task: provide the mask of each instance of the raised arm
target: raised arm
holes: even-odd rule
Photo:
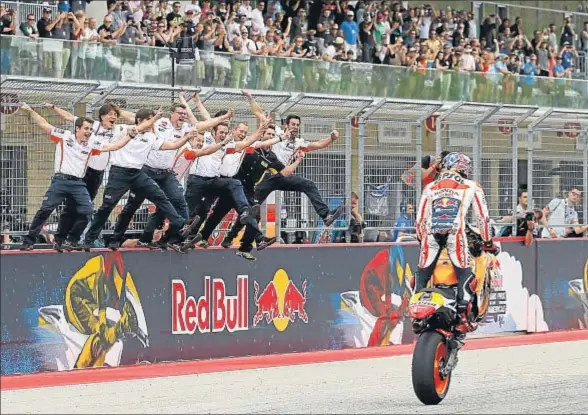
[[[135,138],[138,132],[137,128],[133,126],[127,129],[127,132],[123,139],[117,140],[113,142],[105,144],[102,147],[99,151],[102,152],[108,152],[115,151],[120,149],[130,142],[134,138]]]
[[[192,96],[191,100],[195,101],[196,108],[200,114],[200,115],[203,120],[207,120],[211,119],[211,115],[210,114],[203,104],[199,96],[199,95],[198,91]]]
[[[333,130],[330,135],[330,137],[314,142],[309,143],[308,146],[308,151],[315,151],[317,150],[326,148],[339,138],[339,134],[337,130]]]
[[[205,147],[201,147],[188,151],[189,155],[193,158],[201,157],[212,154],[220,149],[229,142],[232,140],[229,136],[222,141]]]
[[[286,129],[280,136],[277,136],[271,139],[260,141],[258,141],[253,144],[254,148],[259,149],[267,149],[272,147],[273,145],[283,141],[284,137],[289,137],[291,134],[290,130]]]
[[[268,122],[265,118],[264,121],[260,123],[258,129],[249,137],[242,141],[236,142],[235,148],[235,152],[241,151],[250,146],[261,138],[268,126]]]
[[[50,124],[41,116],[37,113],[27,104],[23,102],[21,106],[21,109],[29,113],[31,117],[40,127],[43,131],[49,134],[53,129],[54,127]]]
[[[260,124],[261,124],[266,117],[266,116],[262,108],[255,100],[247,89],[241,89],[243,94],[247,99],[251,108],[252,112]]]
[[[197,125],[198,121],[194,115],[188,103],[185,98],[183,93],[179,93],[179,102],[186,107],[188,118],[189,123],[193,125]]]
[[[154,116],[149,119],[143,121],[139,124],[136,126],[138,132],[142,132],[150,130],[157,121],[158,120],[162,117],[163,113],[161,109],[160,107],[160,109],[156,111]]]
[[[60,108],[54,104],[50,103],[45,103],[44,106],[53,110],[58,116],[66,121],[73,122],[75,121],[75,116],[71,113],[67,111]]]
[[[227,113],[223,115],[218,117],[205,120],[197,123],[197,129],[201,132],[209,130],[223,123],[229,121],[233,117],[235,113],[233,109],[230,109]]]
[[[198,133],[198,131],[197,127],[193,127],[193,129],[185,134],[183,137],[175,141],[171,142],[170,141],[164,142],[160,148],[160,150],[174,150],[178,149],[184,145],[195,136],[193,135]]]

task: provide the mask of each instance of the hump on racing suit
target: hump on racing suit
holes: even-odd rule
[[[467,306],[471,298],[471,290],[469,284],[473,276],[470,266],[470,253],[468,248],[467,229],[467,217],[469,210],[473,209],[476,224],[485,247],[493,247],[488,211],[484,193],[480,185],[469,178],[471,162],[469,158],[463,154],[457,153],[450,153],[443,159],[439,176],[423,190],[417,213],[416,227],[417,237],[421,245],[418,270],[415,280],[414,292],[424,289],[431,276],[437,260],[442,249],[446,248],[450,259],[455,269],[458,280],[457,301],[459,307]]]

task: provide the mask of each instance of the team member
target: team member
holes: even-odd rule
[[[60,216],[56,233],[55,234],[55,245],[57,250],[62,251],[62,249],[72,250],[81,248],[79,241],[86,226],[82,226],[82,222],[88,222],[84,216],[76,217],[76,207],[71,200],[68,199]],[[98,121],[94,121],[91,129],[93,139],[99,139],[102,143],[107,143],[112,141],[113,136],[121,134],[124,127],[119,125],[114,125],[121,116],[130,122],[134,122],[134,116],[128,112],[121,110],[114,104],[108,103],[100,107],[98,114]],[[108,152],[104,152],[99,155],[94,156],[90,159],[84,179],[91,201],[94,200],[102,183],[105,170],[109,160],[110,156]],[[77,119],[74,115],[60,108],[53,104],[47,103],[46,107],[53,109],[58,116],[67,121],[73,122]]]
[[[201,122],[197,122],[182,93],[179,97],[180,103],[172,105],[169,118],[161,118],[155,122],[155,135],[165,141],[170,142],[181,140],[185,134],[196,134],[192,132],[196,127],[199,132],[213,127],[230,119],[235,114],[232,110],[219,117]],[[163,191],[179,214],[186,220],[188,219],[188,208],[182,191],[182,187],[172,169],[177,150],[152,150],[149,155],[143,169],[147,175],[153,179]],[[134,214],[140,207],[146,197],[132,193],[117,220],[112,238],[109,242],[109,247],[115,249],[119,247],[124,237],[124,232],[127,228]],[[149,247],[161,247],[164,245],[152,243],[155,230],[163,224],[165,216],[158,209],[149,218],[142,234],[136,246]],[[212,146],[192,153],[193,158],[210,154],[219,149]]]
[[[84,249],[88,252],[98,237],[107,219],[118,202],[128,190],[137,193],[153,202],[160,211],[168,218],[170,222],[166,237],[172,247],[181,239],[180,230],[186,222],[177,212],[158,185],[142,169],[151,150],[174,150],[180,148],[192,135],[187,133],[181,140],[171,142],[158,138],[151,130],[138,135],[136,139],[128,146],[113,154],[110,161],[111,165],[108,181],[104,193],[102,205],[97,211],[84,238]],[[149,121],[152,126],[162,115],[160,111],[156,113],[150,110],[139,110],[136,115],[136,124],[141,124],[145,121]]]
[[[212,195],[216,196],[227,193],[231,198],[239,215],[239,221],[257,230],[257,224],[255,218],[257,214],[257,209],[251,209],[243,190],[243,186],[240,181],[232,178],[222,177],[220,171],[223,159],[226,153],[236,153],[241,152],[260,138],[262,134],[258,131],[244,141],[234,141],[232,136],[229,143],[210,155],[200,157],[191,165],[187,182],[185,195],[191,217],[197,216],[204,218],[209,207],[207,200]],[[228,134],[228,126],[223,123],[213,128],[212,135],[204,135],[204,148],[224,140]]]
[[[256,185],[255,192],[255,201],[260,204],[264,202],[269,195],[275,190],[300,192],[306,194],[318,215],[323,219],[325,226],[330,226],[343,212],[343,207],[341,205],[331,212],[322,198],[315,183],[312,181],[294,174],[286,176],[279,173],[271,175],[265,175],[262,181]],[[339,134],[335,129],[331,132],[330,137],[314,142],[310,142],[298,137],[301,119],[296,115],[290,115],[286,118],[285,127],[288,134],[283,136],[281,141],[272,146],[272,150],[275,154],[280,162],[287,166],[291,164],[294,160],[294,156],[299,149],[306,152],[314,151],[326,148],[339,138]],[[276,132],[278,136],[282,136],[283,132],[280,129]]]
[[[268,147],[274,142],[275,132],[275,126],[267,124],[267,119],[263,119],[263,121],[254,135],[262,135],[263,141],[256,141],[244,151],[231,154],[225,154],[220,169],[221,176],[235,179],[241,182],[245,196],[251,205],[255,205],[254,198],[254,185],[262,176],[264,171],[270,167],[271,161],[262,159],[257,149]],[[233,207],[233,202],[228,196],[221,194],[215,204],[210,215],[204,224],[202,231],[198,233],[196,237],[184,244],[184,248],[193,247],[193,243],[197,242],[198,246],[208,247],[208,238],[216,227]],[[259,251],[275,243],[276,238],[266,238],[260,231],[252,232],[254,228],[248,227],[243,239],[251,245],[254,240]],[[246,138],[247,126],[240,122],[232,131],[231,136],[235,138],[237,142],[241,142]],[[253,256],[249,254],[251,247],[247,249],[240,250],[240,255],[245,256],[249,259],[255,260]],[[243,225],[237,220],[234,226],[236,236],[241,229]],[[276,168],[283,169],[281,163],[277,162]],[[257,214],[256,221],[259,215]]]
[[[256,144],[260,144],[255,152],[246,155],[237,176],[241,180],[249,198],[254,192],[254,185],[261,181],[266,174],[281,174],[287,177],[295,172],[296,168],[300,165],[304,158],[305,153],[300,150],[296,153],[294,162],[285,167],[269,149],[276,139],[274,126],[270,125],[264,135],[264,141]],[[252,261],[256,259],[251,253],[254,241],[258,250],[264,249],[276,241],[275,237],[269,238],[265,237],[260,233],[256,235],[245,232],[241,240],[240,246],[236,254],[244,258]],[[197,245],[206,247],[205,242],[226,213],[232,206],[220,203],[214,208],[212,214],[205,223],[200,235],[201,241]],[[230,247],[234,238],[236,238],[242,227],[237,221],[223,240],[221,245],[226,248]]]
[[[54,173],[50,186],[44,197],[40,208],[31,222],[29,233],[24,239],[21,250],[31,250],[44,223],[59,204],[68,199],[75,203],[76,210],[75,214],[80,218],[82,230],[86,225],[92,212],[92,205],[90,196],[84,180],[86,170],[92,156],[105,152],[115,151],[126,145],[137,133],[136,128],[125,132],[125,137],[113,143],[104,144],[100,141],[91,138],[93,120],[86,118],[77,118],[74,125],[74,133],[54,127],[25,103],[20,107],[30,114],[34,121],[40,126],[42,130],[50,134],[51,140],[57,143],[55,154]]]

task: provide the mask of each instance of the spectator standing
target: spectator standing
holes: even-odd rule
[[[359,24],[359,41],[362,46],[361,61],[364,62],[370,62],[373,56],[375,48],[375,39],[373,33],[373,21],[370,14],[365,14],[364,20]]]
[[[588,54],[588,22],[585,22],[584,25],[583,32],[582,30],[580,41],[581,39],[581,48],[584,53]]]
[[[544,208],[542,222],[545,227],[542,232],[542,237],[547,238],[560,238],[565,237],[573,233],[580,235],[586,232],[587,226],[578,226],[578,215],[574,208],[574,206],[580,203],[581,197],[581,193],[578,188],[574,187],[568,192],[568,197],[565,199],[556,198],[552,199],[548,205]]]
[[[39,36],[39,32],[36,26],[35,21],[35,16],[32,14],[28,14],[26,21],[20,24],[19,28],[23,35],[31,39],[37,39]]]
[[[253,30],[257,29],[261,35],[265,35],[266,28],[264,21],[263,12],[265,8],[265,4],[263,1],[259,1],[256,6],[256,8],[252,10],[250,15],[252,26],[251,26]]]
[[[172,7],[172,11],[171,11],[167,14],[166,19],[168,23],[168,27],[176,27],[180,25],[183,21],[181,11],[181,3],[177,1],[173,3]]]
[[[81,38],[81,43],[79,46],[79,61],[77,66],[78,68],[78,77],[85,79],[91,79],[98,76],[97,75],[93,76],[94,73],[95,63],[98,47],[98,42],[100,39],[97,29],[97,23],[96,19],[92,17],[93,18],[86,19],[83,32]]]
[[[350,10],[346,12],[346,20],[342,23],[341,28],[343,35],[345,43],[345,52],[352,51],[354,57],[357,57],[357,46],[358,40],[359,28],[357,24],[354,20],[354,12]]]
[[[561,30],[560,45],[562,46],[568,43],[569,45],[573,45],[574,43],[575,37],[575,33],[574,28],[569,17],[564,18],[564,23]]]

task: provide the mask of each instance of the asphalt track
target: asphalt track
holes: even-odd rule
[[[303,413],[428,413],[432,414],[469,413],[527,413],[531,414],[556,413],[588,413],[588,340],[570,341],[483,349],[463,350],[446,400],[437,407],[425,407],[414,397],[410,375],[411,359],[410,355],[285,366],[208,373],[203,369],[200,374],[24,389],[3,381],[1,397],[1,413]]]

